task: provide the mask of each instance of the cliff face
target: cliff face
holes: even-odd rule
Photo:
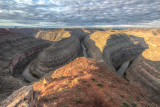
[[[120,66],[125,62],[132,59],[138,55],[139,54],[143,52],[148,47],[143,38],[137,37],[134,36],[121,33],[122,34],[113,34],[109,35],[107,31],[98,31],[92,34],[88,37],[86,37],[84,42],[88,50],[87,52],[89,55],[89,57],[98,61],[104,60],[110,69],[111,70],[121,76],[123,76],[123,73],[119,72],[116,72],[116,69]]]
[[[146,91],[148,96],[150,97],[150,99],[159,105],[160,105],[160,86],[160,53],[159,55],[160,49],[160,44],[159,46],[160,40],[160,36],[157,32],[156,34],[158,35],[150,35],[152,34],[145,36],[144,34],[143,36],[146,42],[149,46],[149,48],[145,50],[142,54],[143,55],[138,56],[133,62],[129,69],[127,71],[126,78],[131,82],[135,84]],[[158,30],[154,30],[151,32],[155,32]],[[147,30],[146,32],[148,32]]]
[[[34,76],[38,77],[39,78],[41,77],[50,71],[55,69],[69,62],[75,58],[80,55],[81,48],[79,39],[77,37],[73,36],[69,37],[71,38],[67,38],[62,40],[58,42],[53,43],[50,47],[46,48],[43,52],[40,53],[38,57],[32,64],[30,68],[30,73]]]
[[[92,60],[81,57],[83,58],[78,58],[63,67],[58,69],[47,76],[41,80],[33,84],[34,91],[39,91],[40,93],[38,97],[39,98],[38,103],[39,106],[56,107],[66,106],[77,107],[109,107],[126,106],[124,105],[133,106],[147,106],[151,105],[150,101],[145,97],[145,93],[144,93],[139,89],[129,83],[123,79],[117,76],[112,72],[104,65],[102,63],[98,63]],[[155,105],[153,104],[153,106],[157,106]]]
[[[49,31],[42,30],[38,32],[35,36],[36,38],[40,38],[45,40],[54,41],[59,41],[63,39],[63,38],[67,38],[71,36],[70,32],[69,32],[64,29],[58,29],[54,30],[47,30]]]
[[[8,32],[8,31],[1,29],[0,34],[0,73],[1,83],[0,85],[1,89],[0,98],[3,98],[1,100],[8,96],[10,94],[16,89],[20,87],[24,84],[23,82],[16,78],[13,78],[16,77],[21,77],[23,70],[28,63],[36,57],[37,53],[41,51],[44,48],[50,45],[50,42],[38,39],[36,39],[32,37],[28,37],[20,34]],[[12,76],[10,75],[14,76],[14,77],[10,77]]]
[[[160,86],[160,62],[156,61],[158,62],[151,61],[146,59],[142,56],[141,55],[135,59],[130,67],[126,72],[126,77],[129,81],[130,82],[136,85],[146,91],[147,95],[148,96],[149,96],[151,100],[159,105],[160,105],[159,98],[160,100],[160,90],[159,92]]]

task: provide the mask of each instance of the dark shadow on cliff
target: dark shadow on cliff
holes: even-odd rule
[[[144,50],[148,48],[148,46],[144,40],[144,38],[138,37],[132,35],[122,34],[112,34],[114,35],[110,35],[110,36],[106,41],[106,45],[104,49],[103,50],[103,56],[104,60],[109,66],[112,71],[115,71],[119,69],[124,62],[128,61],[133,59],[143,52]]]

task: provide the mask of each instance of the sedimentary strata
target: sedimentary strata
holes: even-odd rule
[[[135,84],[146,91],[147,95],[151,98],[150,99],[159,105],[160,105],[160,90],[159,92],[160,88],[160,62],[156,62],[149,60],[146,59],[141,55],[135,59],[130,67],[126,72],[126,77],[130,82]]]
[[[24,82],[19,80],[18,78],[13,78],[16,77],[18,77],[22,79],[21,76],[22,73],[27,64],[34,59],[41,50],[49,46],[51,42],[43,40],[30,37],[22,35],[23,34],[12,33],[3,29],[1,29],[0,32],[0,82],[0,91],[0,100],[5,98],[10,95],[13,91],[21,87],[25,84]],[[14,77],[12,77],[13,75]]]
[[[145,42],[143,38],[137,37],[131,36],[133,35],[119,34],[113,34],[108,37],[104,37],[109,35],[105,35],[105,31],[103,35],[102,31],[100,34],[102,34],[102,38],[101,36],[98,38],[103,39],[107,40],[106,41],[106,45],[105,46],[101,45],[103,46],[99,45],[102,43],[97,43],[97,42],[88,38],[92,38],[93,37],[89,37],[85,39],[85,44],[88,50],[88,53],[91,58],[96,60],[99,61],[103,59],[111,70],[112,71],[117,73],[118,75],[123,76],[123,72],[122,74],[119,70],[119,72],[117,72],[121,65],[123,65],[123,63],[134,58],[135,57],[139,54],[143,52],[148,46]],[[94,36],[96,35],[92,35],[90,36]],[[127,63],[126,65],[128,65]],[[124,66],[123,67],[124,69]]]
[[[11,74],[15,76],[19,74],[20,73],[22,73],[22,69],[24,69],[25,65],[33,59],[34,59],[38,52],[39,52],[44,48],[49,46],[50,44],[50,42],[39,39],[33,38],[34,37],[29,37],[19,34],[11,33],[6,31],[5,33],[1,32],[0,37],[0,66],[1,74],[0,72],[1,77],[3,75]]]
[[[24,82],[20,80],[17,78],[15,78],[11,76],[0,76],[0,101],[4,100],[7,96],[9,96],[11,93],[24,85]]]
[[[40,53],[38,57],[31,65],[30,69],[30,73],[34,76],[39,78],[42,77],[42,76],[50,71],[55,69],[69,62],[78,56],[79,56],[81,45],[80,47],[80,42],[78,38],[74,36],[72,36],[70,37],[57,42],[54,42],[51,46],[47,48],[42,52]]]
[[[70,32],[65,30],[66,29],[57,29],[55,30],[47,30],[49,31],[42,30],[38,32],[37,33],[35,36],[36,38],[40,38],[45,40],[54,41],[59,41],[63,39],[63,38],[67,38],[71,36]]]

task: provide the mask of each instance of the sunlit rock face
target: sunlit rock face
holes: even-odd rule
[[[53,70],[69,62],[78,56],[79,56],[81,45],[80,47],[80,42],[78,38],[74,36],[72,36],[70,37],[57,42],[54,42],[51,46],[46,49],[41,53],[39,55],[36,61],[35,61],[31,64],[30,71],[32,75],[38,77],[38,78],[43,76],[43,75],[47,73],[51,70]]]
[[[109,35],[108,32],[104,31],[98,31],[100,32],[90,35],[90,37],[85,38],[85,44],[88,50],[87,52],[88,52],[89,57],[98,61],[104,60],[110,69],[112,71],[117,73],[118,74],[122,74],[118,72],[115,71],[123,64],[123,63],[129,60],[133,60],[133,58],[137,56],[145,50],[148,46],[145,42],[143,38],[137,37],[134,36],[121,33],[121,34],[118,33]],[[96,36],[98,36],[99,40],[95,40]],[[100,42],[102,39],[102,43]]]
[[[53,30],[41,30],[38,32],[37,33],[35,36],[36,38],[40,38],[45,40],[54,41],[59,41],[63,39],[63,38],[67,38],[71,36],[70,32],[64,29],[57,29]]]

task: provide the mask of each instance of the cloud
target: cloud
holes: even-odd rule
[[[39,27],[59,27],[80,26],[85,27],[92,26],[90,27],[101,26],[119,26],[117,27],[131,26],[136,27],[134,26],[155,27],[160,27],[160,23],[158,26],[157,24],[160,20],[160,1],[158,0],[104,0],[1,0],[0,3],[0,26],[16,26]],[[5,20],[9,21],[7,22],[12,22],[12,24],[1,22]]]

